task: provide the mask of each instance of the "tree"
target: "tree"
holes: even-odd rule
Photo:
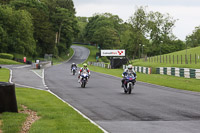
[[[191,35],[186,36],[186,44],[190,47],[195,47],[200,46],[200,26],[196,27],[195,28],[195,29]]]
[[[36,49],[35,41],[33,37],[33,31],[32,18],[30,14],[26,11],[22,10],[17,11],[12,9],[11,7],[5,6],[0,6],[0,14],[3,14],[0,19],[0,33],[2,46],[1,47],[3,52],[11,53],[13,52],[22,54],[27,55],[34,55],[35,53],[35,47]]]
[[[147,33],[146,35],[148,29],[147,28],[148,16],[146,10],[145,12],[145,7],[139,7],[135,12],[133,16],[130,17],[129,22],[131,26],[131,33],[130,35],[131,37],[128,44],[127,44],[129,53],[132,53],[134,57],[140,57],[140,50],[139,52],[140,48],[140,45],[145,45],[143,44],[147,45],[148,42],[146,38]],[[133,52],[130,52],[131,51]]]
[[[105,13],[103,14],[95,14],[93,17],[89,18],[89,21],[87,25],[86,24],[85,32],[85,36],[86,40],[90,42],[91,43],[97,44],[101,45],[101,48],[118,48],[120,47],[120,43],[121,25],[122,21],[117,15],[113,15],[109,13]],[[101,40],[102,39],[104,40]]]
[[[163,49],[162,45],[164,45],[160,42],[162,42],[166,45],[168,44],[166,43],[172,42],[169,40],[175,40],[175,38],[172,32],[172,30],[175,24],[176,20],[172,18],[169,14],[162,14],[159,12],[153,12],[151,11],[148,15],[149,18],[148,23],[148,35],[151,41],[153,53],[160,54],[160,51],[162,55],[164,52],[160,50]]]
[[[91,41],[97,44],[99,44],[100,48],[103,49],[112,49],[119,48],[120,44],[120,41],[118,37],[117,32],[115,29],[108,27],[102,27],[98,29],[97,28],[97,32],[96,30],[93,36],[93,39]]]
[[[77,34],[79,30],[78,31],[77,21],[74,15],[72,15],[70,11],[67,9],[58,7],[57,9],[56,7],[56,11],[52,17],[53,22],[55,26],[55,30],[57,31],[58,35],[58,41],[57,39],[58,45],[58,50],[60,54],[62,53],[66,53],[67,49],[68,51],[70,46],[71,46],[73,39]]]

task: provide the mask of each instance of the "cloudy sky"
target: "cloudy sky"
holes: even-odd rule
[[[73,0],[76,10],[77,14],[75,15],[80,16],[90,17],[95,13],[103,13],[108,12],[118,16],[125,21],[127,21],[134,13],[136,9],[136,7],[143,6],[148,6],[147,11],[158,11],[164,14],[169,13],[174,19],[178,19],[179,20],[175,23],[175,27],[173,31],[175,35],[175,36],[184,41],[186,36],[191,34],[195,27],[200,26],[200,0],[164,0],[166,1],[160,0]]]

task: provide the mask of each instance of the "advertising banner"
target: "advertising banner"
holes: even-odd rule
[[[125,50],[101,50],[101,56],[125,56]]]

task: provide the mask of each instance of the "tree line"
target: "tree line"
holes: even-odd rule
[[[60,56],[60,55],[68,53],[71,45],[72,45],[73,39],[79,32],[77,19],[75,15],[75,10],[74,5],[72,0],[0,0],[0,52],[9,53],[17,53],[26,55],[31,56],[42,56],[45,54],[52,54]]]
[[[116,15],[110,14],[112,13],[95,14],[91,17],[87,18],[88,17],[78,17],[78,24],[80,28],[80,31],[76,40],[78,42],[83,42],[87,43],[96,44],[102,49],[125,49],[126,53],[129,58],[139,58],[145,55],[149,56],[153,56],[161,54],[165,54],[185,49],[187,45],[190,47],[196,46],[200,44],[200,28],[196,28],[195,32],[191,35],[186,38],[186,42],[179,39],[174,35],[172,31],[174,27],[177,20],[172,17],[168,14],[163,14],[159,12],[147,11],[147,7],[142,6],[137,8],[133,15],[129,18],[128,22],[125,22]],[[195,40],[199,42],[194,42],[194,39],[197,35],[199,38]]]
[[[168,14],[163,14],[159,12],[147,11],[147,7],[138,7],[126,23],[116,15],[109,13],[95,14],[91,17],[76,17],[76,13],[73,2],[72,0],[0,0],[0,52],[9,53],[18,53],[34,57],[35,56],[42,56],[45,54],[51,54],[60,56],[69,52],[69,49],[73,42],[72,41],[86,43],[97,44],[100,49],[125,49],[126,53],[129,58],[139,58],[145,55],[149,56],[153,56],[161,54],[165,54],[184,49],[187,47],[195,47],[200,45],[200,27],[196,27],[192,34],[187,36],[185,41],[180,40],[174,35],[172,31],[177,20],[172,17]]]

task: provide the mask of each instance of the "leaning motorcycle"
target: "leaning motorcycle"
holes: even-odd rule
[[[80,83],[82,88],[86,88],[85,87],[88,81],[89,76],[87,71],[85,70],[81,73],[80,78],[81,78]]]
[[[72,67],[72,72],[74,76],[76,72],[76,67]]]
[[[135,80],[135,76],[131,73],[128,73],[126,77],[125,76],[124,86],[123,84],[124,88],[124,92],[130,94],[131,94],[132,90],[133,89],[134,89]]]

